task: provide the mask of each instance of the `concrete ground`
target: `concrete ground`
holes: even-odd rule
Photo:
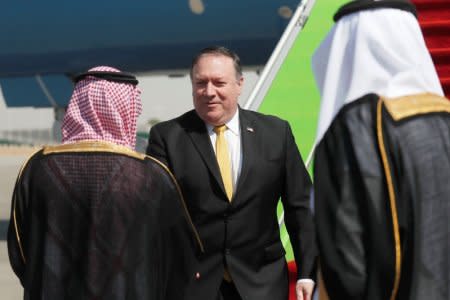
[[[23,299],[23,292],[22,288],[18,279],[13,272],[10,266],[8,258],[7,251],[6,241],[2,240],[0,243],[0,289],[1,293],[0,298],[6,300],[18,300]]]
[[[0,147],[0,298],[4,300],[18,300],[23,298],[22,288],[19,281],[13,272],[10,266],[7,251],[6,236],[6,232],[9,221],[11,197],[16,177],[22,164],[27,158],[32,149],[27,149],[23,148],[12,151],[14,149],[8,148]]]

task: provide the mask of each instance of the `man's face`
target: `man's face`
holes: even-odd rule
[[[206,123],[214,126],[223,125],[231,119],[237,110],[238,104],[238,98],[240,94],[243,81],[242,76],[236,74],[232,58],[226,56],[214,54],[205,54],[200,57],[197,62],[192,71],[192,90],[194,106],[197,113]]]

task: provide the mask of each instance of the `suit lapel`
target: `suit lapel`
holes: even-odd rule
[[[186,123],[191,125],[189,127],[185,127],[187,133],[190,137],[195,147],[199,153],[208,169],[209,169],[214,178],[218,183],[221,187],[225,194],[225,191],[217,162],[206,127],[203,121],[197,115],[194,110],[192,114],[192,119]]]
[[[256,139],[257,135],[257,128],[255,128],[255,123],[250,114],[249,114],[244,110],[240,109],[239,114],[240,118],[241,134],[242,160],[242,166],[240,175],[237,182],[236,194],[238,194],[240,189],[244,188],[244,183],[254,162],[254,157],[257,150]]]

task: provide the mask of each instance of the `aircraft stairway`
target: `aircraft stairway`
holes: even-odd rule
[[[450,98],[450,0],[411,0],[416,6],[418,13],[419,24],[420,24],[426,43],[431,55],[441,82],[445,95]]]

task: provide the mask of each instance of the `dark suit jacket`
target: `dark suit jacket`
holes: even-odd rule
[[[296,262],[299,267],[298,278],[312,278],[316,253],[315,236],[309,205],[309,197],[311,182],[303,163],[288,123],[275,117],[240,109],[240,121],[243,157],[241,173],[237,182],[237,187],[230,205],[225,193],[214,151],[204,123],[193,110],[175,119],[155,125],[151,130],[147,153],[166,163],[176,177],[186,201],[194,223],[198,230],[204,246],[204,253],[197,253],[187,271],[187,282],[186,299],[215,299],[223,276],[225,262],[236,286],[243,299],[287,299],[288,289],[288,280],[284,249],[280,237],[276,211],[278,201],[281,197],[285,212],[285,221],[294,251]]]

